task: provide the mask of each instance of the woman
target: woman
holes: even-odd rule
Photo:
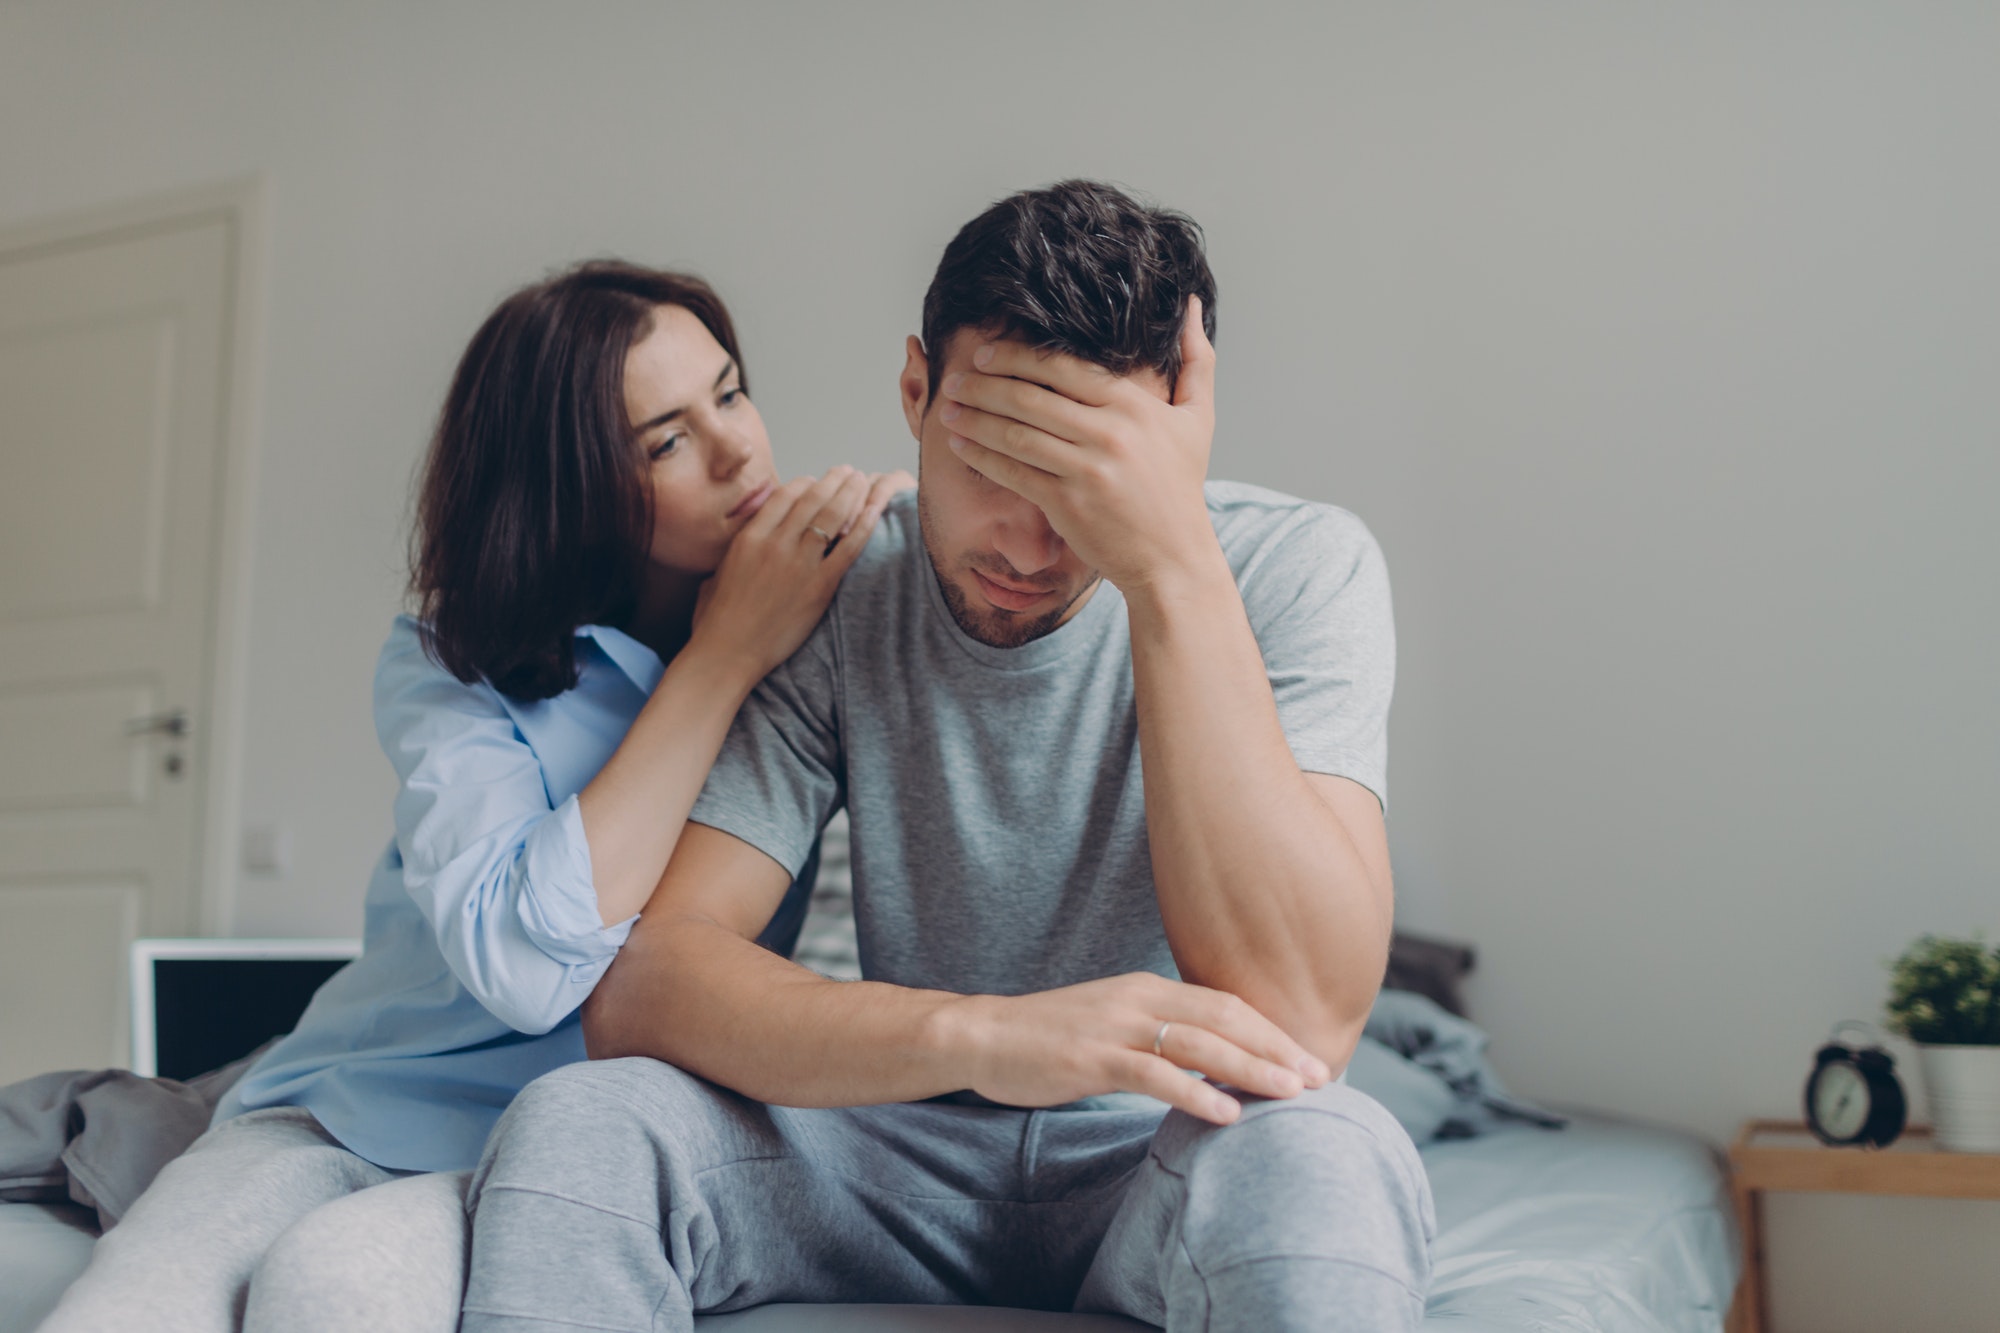
[[[596,261],[515,293],[479,329],[456,371],[420,485],[411,582],[422,616],[398,618],[377,664],[377,733],[400,778],[395,832],[367,892],[365,954],[322,987],[295,1032],[268,1051],[224,1099],[212,1130],[166,1169],[99,1249],[43,1329],[55,1332],[127,1326],[185,1330],[456,1327],[463,1263],[462,1185],[493,1123],[520,1088],[547,1069],[586,1058],[576,1011],[610,963],[659,877],[735,713],[752,686],[804,642],[904,475],[872,479],[848,467],[779,485],[725,306],[698,278]],[[788,953],[802,919],[814,868],[809,864],[764,938]]]

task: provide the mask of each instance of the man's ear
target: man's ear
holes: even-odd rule
[[[902,408],[912,436],[921,444],[922,440],[922,423],[928,406],[929,384],[929,367],[922,343],[916,335],[906,338],[906,363],[899,379],[899,391]]]

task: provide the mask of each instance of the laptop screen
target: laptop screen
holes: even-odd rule
[[[219,1067],[255,1049],[270,1038],[290,1032],[320,985],[347,964],[337,959],[162,959],[154,960],[156,1066],[159,1076],[184,1080]]]
[[[360,951],[350,941],[216,941],[139,941],[135,948],[135,994],[134,1069],[141,1073],[186,1080],[229,1063],[294,1028],[317,989]]]

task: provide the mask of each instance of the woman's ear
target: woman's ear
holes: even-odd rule
[[[929,384],[929,367],[922,343],[916,335],[906,338],[906,363],[899,379],[899,391],[902,408],[912,436],[921,444],[922,440],[922,423],[928,406]]]

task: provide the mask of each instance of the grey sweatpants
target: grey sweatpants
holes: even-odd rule
[[[573,1065],[544,1076],[519,1094],[491,1138],[473,1182],[474,1232],[462,1329],[474,1333],[582,1328],[687,1333],[694,1315],[774,1302],[973,1303],[1120,1313],[1181,1333],[1393,1333],[1421,1323],[1436,1229],[1426,1175],[1411,1140],[1387,1111],[1363,1093],[1336,1083],[1288,1101],[1250,1101],[1235,1126],[1216,1128],[1142,1098],[1105,1110],[1027,1111],[932,1102],[831,1110],[767,1107],[654,1060],[630,1059]]]
[[[39,1333],[118,1333],[139,1327],[158,1333],[367,1330],[391,1333],[450,1333],[456,1324],[466,1254],[465,1172],[401,1175],[376,1166],[339,1145],[306,1110],[277,1108],[248,1113],[211,1129],[165,1168],[119,1223],[98,1242],[89,1266],[42,1325]]]

